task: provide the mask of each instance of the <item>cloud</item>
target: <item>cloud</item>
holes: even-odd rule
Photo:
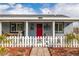
[[[15,4],[17,3],[9,3],[7,4],[11,7],[9,8],[15,8]]]
[[[0,14],[36,14],[35,10],[32,8],[28,7],[24,7],[20,4],[12,4],[8,3],[10,4],[1,4],[0,7]],[[6,10],[9,8],[11,10]]]
[[[0,14],[6,14],[6,8],[7,10],[10,6],[7,4],[0,4]]]
[[[52,4],[48,4],[46,3],[41,5],[43,6],[40,8],[41,12],[41,14],[55,14],[53,12],[53,8],[52,7],[54,6],[51,7]]]
[[[70,17],[79,17],[79,4],[58,4],[56,5],[54,10],[56,14],[61,14],[66,15]]]
[[[0,4],[0,10],[8,9],[10,6],[6,4]]]
[[[25,7],[24,8],[21,4],[17,4],[14,9],[8,11],[9,14],[36,14],[36,13],[33,8]]]
[[[48,8],[42,8],[44,9],[40,9],[43,15],[44,14],[52,14],[52,10]]]
[[[68,4],[70,3],[66,4],[68,3],[64,4],[66,3],[61,3],[57,4],[53,7],[48,8],[50,7],[44,8],[39,9],[42,11],[42,14],[60,14],[65,15],[71,17],[79,17],[79,4],[75,3],[77,4],[72,4],[74,3],[70,4],[72,3]]]
[[[65,4],[65,3],[59,3],[59,4],[55,4],[54,6],[52,4],[50,5],[50,4],[42,4],[42,7],[39,9],[41,12],[40,14],[62,14],[62,15],[65,15],[70,17],[79,17],[79,4],[76,3],[74,4],[72,3],[72,4],[71,3],[70,4],[69,3],[67,4],[67,3]],[[35,11],[35,9],[32,8],[32,7],[25,7],[22,4],[16,4],[16,3],[14,3],[13,4],[12,3],[11,4],[9,3],[9,4],[0,4],[0,14],[38,14],[38,12],[37,11]],[[7,10],[7,9],[10,9],[10,10]],[[52,6],[51,6],[52,5]],[[39,8],[39,7],[38,8]]]

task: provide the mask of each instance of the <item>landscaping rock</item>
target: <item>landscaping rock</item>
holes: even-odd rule
[[[51,55],[54,56],[79,56],[79,48],[48,48],[50,52]]]

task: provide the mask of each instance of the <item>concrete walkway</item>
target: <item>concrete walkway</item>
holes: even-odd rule
[[[32,50],[30,54],[30,56],[50,56],[50,54],[48,50],[48,48],[44,48],[41,47],[37,48],[32,48]]]

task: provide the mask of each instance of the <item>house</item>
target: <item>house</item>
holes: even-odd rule
[[[14,34],[18,34],[16,33],[20,32],[23,34],[21,35],[28,36],[50,36],[59,35],[63,35],[67,33],[72,32],[73,24],[72,23],[76,21],[78,21],[78,19],[70,18],[68,16],[60,15],[0,15],[0,34],[10,33]]]
[[[67,16],[61,15],[0,15],[0,34],[4,34],[9,33],[10,35],[19,36],[17,35],[26,36],[53,36],[51,37],[59,36],[63,36],[67,34],[68,33],[72,33],[73,32],[73,28],[78,27],[79,23],[78,24],[79,19],[77,18],[71,18]]]

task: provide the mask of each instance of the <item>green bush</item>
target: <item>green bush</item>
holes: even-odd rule
[[[78,40],[76,41],[79,42],[79,34],[70,33],[66,35],[65,38],[66,42],[69,43],[74,40]]]
[[[9,43],[13,41],[11,40],[7,40],[7,37],[4,35],[0,35],[0,44],[2,41],[4,45],[4,43]],[[4,47],[0,47],[0,55],[6,55],[8,51],[8,48]]]
[[[8,49],[4,47],[0,47],[0,55],[6,55],[8,51]]]
[[[76,38],[75,34],[71,33],[70,33],[66,35],[65,38],[67,43],[69,43],[75,39]]]
[[[8,38],[4,35],[0,35],[0,43],[2,42],[5,43],[9,43],[13,41],[10,39],[6,39]]]
[[[6,40],[6,36],[2,35],[0,35],[0,42],[5,41]]]

